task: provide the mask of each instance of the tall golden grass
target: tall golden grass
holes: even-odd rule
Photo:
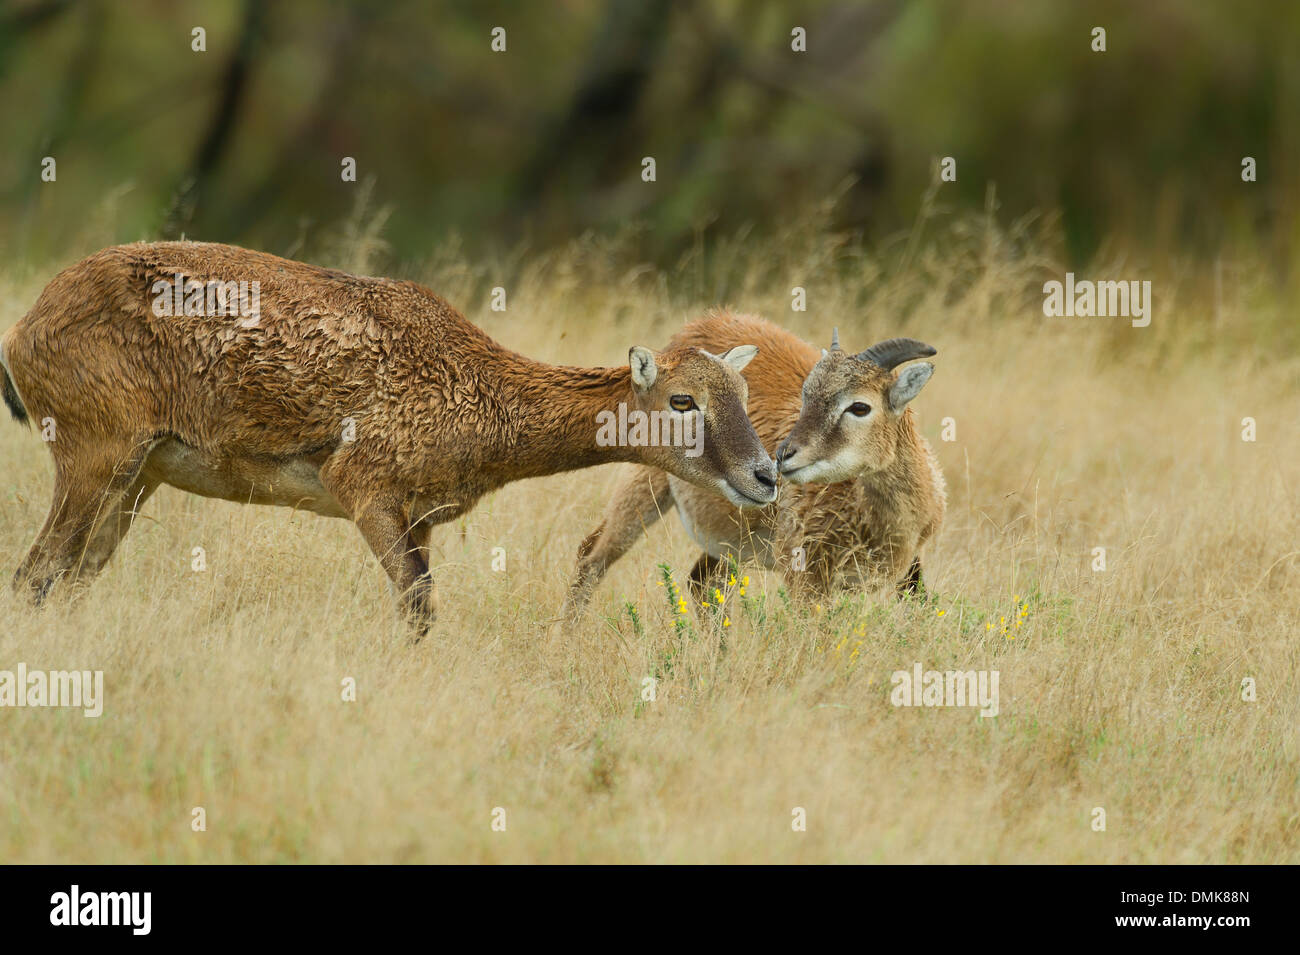
[[[948,520],[927,558],[930,605],[843,594],[821,606],[786,603],[779,579],[748,566],[747,610],[734,595],[727,628],[692,614],[683,632],[660,584],[660,562],[682,581],[696,554],[674,516],[660,523],[607,577],[585,624],[569,636],[548,636],[581,538],[594,524],[618,473],[603,468],[511,485],[434,536],[442,615],[433,635],[413,646],[397,621],[384,575],[348,523],[160,491],[105,572],[83,593],[35,611],[5,589],[0,667],[104,670],[104,716],[54,709],[0,709],[0,858],[10,862],[1300,862],[1300,432],[1300,370],[1288,288],[1248,259],[1204,266],[1109,253],[1079,277],[1154,280],[1155,319],[1143,330],[1122,319],[1045,319],[1041,283],[1060,274],[1049,227],[949,220],[935,211],[895,245],[869,250],[801,223],[772,238],[704,241],[673,270],[637,266],[635,235],[471,263],[451,244],[429,259],[388,269],[427,282],[511,348],[570,365],[622,363],[631,344],[661,345],[679,324],[720,301],[767,316],[820,344],[836,324],[847,348],[906,333],[937,345],[937,372],[915,405],[950,483]],[[0,429],[0,567],[14,569],[43,519],[51,488],[49,459],[36,435],[6,423]],[[919,662],[930,669],[998,669],[1002,713],[982,720],[970,709],[894,708],[889,675]],[[4,325],[17,320],[54,271],[25,268],[0,282]],[[487,290],[507,286],[508,311],[489,311]],[[808,312],[791,312],[790,288],[808,289]],[[642,701],[643,678],[658,675],[657,699]],[[193,547],[206,548],[207,572],[191,571]],[[1257,420],[1257,441],[1240,439],[1244,417]],[[807,810],[807,831],[791,830],[795,806]],[[191,831],[192,809],[202,806],[207,831]],[[945,417],[955,419],[956,441],[939,440]],[[1093,548],[1106,547],[1106,571],[1093,571]],[[346,677],[356,679],[357,702],[341,700]],[[493,808],[505,808],[506,831],[492,831]],[[505,548],[506,570],[492,570],[494,547]],[[1257,686],[1256,702],[1241,699],[1245,678]]]

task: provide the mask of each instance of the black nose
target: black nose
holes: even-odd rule
[[[775,469],[765,466],[760,468],[756,468],[753,473],[755,478],[761,485],[770,490],[776,487],[776,476]]]
[[[778,446],[776,457],[776,461],[778,465],[792,457],[797,453],[798,448],[792,445],[788,438]]]

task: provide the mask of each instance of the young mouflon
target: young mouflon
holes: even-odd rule
[[[706,593],[731,556],[781,570],[793,592],[824,594],[836,586],[872,590],[891,585],[901,594],[921,592],[921,550],[941,526],[945,508],[945,482],[932,450],[918,431],[910,404],[934,371],[930,362],[907,363],[936,354],[935,349],[911,339],[890,339],[854,355],[841,349],[836,332],[829,350],[821,351],[763,319],[718,310],[688,325],[672,341],[675,346],[720,347],[738,340],[757,342],[761,354],[747,367],[750,417],[766,447],[775,448],[780,471],[788,482],[773,505],[742,512],[717,495],[690,486],[652,467],[636,466],[618,486],[598,528],[583,541],[563,612],[567,620],[576,620],[605,571],[665,512],[675,506],[687,532],[704,551],[689,575],[697,598]]]

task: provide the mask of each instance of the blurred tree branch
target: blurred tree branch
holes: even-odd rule
[[[636,109],[654,75],[654,67],[667,36],[674,0],[609,0],[602,23],[594,37],[583,76],[563,117],[543,136],[515,179],[516,213],[522,217],[532,210],[557,171],[573,160],[576,144],[582,144],[581,154],[589,158],[594,154],[609,162],[626,153]]]
[[[817,22],[808,27],[809,42],[819,44],[816,59],[793,61],[788,57],[764,59],[752,52],[752,45],[738,39],[732,31],[712,15],[707,5],[691,5],[691,14],[723,72],[764,92],[770,105],[756,113],[767,124],[777,115],[777,102],[788,101],[823,111],[861,134],[863,145],[846,171],[855,184],[837,209],[844,224],[858,225],[868,220],[875,197],[888,188],[890,131],[884,119],[874,110],[859,104],[852,88],[844,87],[829,76],[836,67],[846,69],[893,25],[904,7],[900,0],[890,0],[869,5],[852,4],[829,7]],[[819,70],[808,69],[803,63],[818,63]]]
[[[304,165],[319,163],[322,145],[330,126],[331,117],[338,114],[355,76],[351,67],[355,60],[354,53],[367,33],[370,17],[357,4],[348,4],[344,9],[344,15],[331,22],[324,58],[329,64],[326,81],[321,84],[311,105],[291,132],[282,142],[275,160],[260,182],[225,218],[223,231],[236,235],[247,232],[273,210],[276,198]]]
[[[34,155],[28,169],[37,170],[43,157],[53,155],[58,146],[64,143],[77,125],[91,78],[98,64],[105,19],[105,9],[103,3],[95,2],[82,5],[80,13],[80,35],[74,51],[68,60],[56,97],[38,141],[33,144]],[[30,212],[30,206],[40,182],[36,174],[22,178],[21,194]],[[42,15],[34,15],[28,22],[29,27],[39,26],[67,8],[68,4],[46,4],[57,9],[47,11]]]
[[[178,238],[193,219],[206,185],[228,148],[247,84],[254,53],[265,31],[266,7],[261,0],[246,0],[238,39],[223,76],[219,98],[206,132],[191,164],[190,171],[177,190],[165,215],[161,233],[166,238]]]

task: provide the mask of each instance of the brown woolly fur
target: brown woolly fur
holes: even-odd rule
[[[190,242],[123,245],[98,252],[57,275],[3,342],[7,396],[38,421],[49,422],[56,473],[52,510],[15,579],[41,599],[60,577],[96,573],[106,562],[150,494],[163,482],[205,496],[242,502],[283,505],[354,520],[418,624],[433,619],[434,596],[425,553],[429,528],[467,512],[483,494],[516,480],[621,460],[649,463],[748,503],[763,504],[774,497],[775,469],[744,414],[745,384],[739,373],[753,349],[716,357],[682,344],[658,355],[633,347],[630,368],[575,368],[542,364],[505,349],[430,291],[412,282],[360,277],[229,246]],[[703,452],[691,458],[682,447],[604,446],[597,441],[597,415],[619,407],[659,410],[688,395],[703,428]]]
[[[673,345],[716,348],[740,340],[758,343],[759,355],[744,372],[750,387],[749,415],[766,447],[778,449],[777,458],[789,480],[822,480],[834,483],[783,484],[776,504],[743,512],[716,495],[697,490],[650,468],[636,468],[616,491],[598,528],[584,540],[564,611],[567,619],[576,619],[605,571],[668,509],[675,505],[688,533],[704,550],[690,577],[697,596],[702,598],[731,555],[783,570],[792,591],[821,596],[840,586],[870,591],[893,585],[902,593],[921,592],[920,550],[941,525],[945,508],[945,482],[930,447],[917,430],[912,411],[901,398],[900,373],[865,356],[886,354],[895,359],[932,354],[934,350],[906,339],[888,343],[888,351],[851,356],[837,347],[825,353],[761,318],[717,310],[686,326],[672,341]],[[926,365],[913,379],[923,384],[932,366]],[[860,419],[847,409],[852,406],[869,410]]]

